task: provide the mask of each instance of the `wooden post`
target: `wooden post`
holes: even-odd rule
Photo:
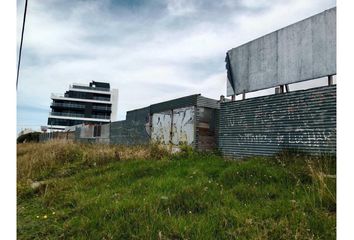
[[[231,101],[235,101],[235,95],[232,95],[231,97]]]
[[[246,94],[245,89],[242,94],[242,98],[243,100],[246,99]]]

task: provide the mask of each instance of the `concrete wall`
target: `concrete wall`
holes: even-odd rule
[[[110,124],[105,124],[100,126],[96,125],[84,125],[76,128],[76,134],[75,139],[76,141],[85,142],[110,143]],[[101,128],[99,137],[94,135],[94,131],[95,127],[99,127]]]
[[[112,104],[111,111],[111,120],[112,122],[117,120],[118,104],[118,89],[112,89],[111,92],[111,100]]]
[[[218,142],[219,140],[219,148],[225,156],[238,157],[242,157],[256,155],[271,155],[287,148],[295,149],[314,154],[336,154],[336,85],[287,93],[267,96],[231,102],[222,103],[220,109],[219,130]]]
[[[127,145],[133,145],[148,144],[150,140],[150,138],[149,133],[147,128],[149,124],[142,121],[131,121],[126,120],[122,121],[119,121],[111,123],[110,136],[110,143],[112,144]]]
[[[336,74],[336,7],[326,11],[259,38],[236,48],[229,50],[226,57],[228,72],[227,96],[264,89],[277,86]]]
[[[75,138],[75,131],[68,131],[66,132],[53,132],[41,133],[39,136],[39,141],[42,142],[50,140],[64,140],[73,141]]]

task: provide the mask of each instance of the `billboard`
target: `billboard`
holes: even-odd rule
[[[260,90],[273,87],[280,85],[293,83],[322,77],[336,74],[336,8],[332,8],[316,15],[271,33],[228,51],[226,55],[226,65],[228,78],[227,85],[227,96]]]

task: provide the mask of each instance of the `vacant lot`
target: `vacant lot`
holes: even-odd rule
[[[252,158],[242,161],[228,161],[217,155],[196,153],[186,148],[180,154],[172,156],[155,146],[128,148],[116,146],[90,145],[57,142],[33,144],[18,144],[18,168],[17,225],[18,239],[336,239],[336,204],[335,159],[330,157],[311,157],[299,154],[283,153],[270,158]]]

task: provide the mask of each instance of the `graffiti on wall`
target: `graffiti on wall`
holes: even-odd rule
[[[284,149],[297,149],[305,152],[317,154],[335,154],[336,150],[336,85],[328,86],[283,94],[266,96],[250,99],[225,103],[221,105],[220,115],[219,138],[219,146],[224,155],[239,157],[254,155],[268,155],[273,154]]]
[[[170,143],[171,120],[171,113],[169,112],[164,112],[160,113],[157,113],[153,114],[152,119],[151,139],[155,142],[156,142],[167,145]]]
[[[194,131],[195,112],[194,107],[188,107],[184,108],[181,108],[159,113],[154,113],[152,117],[151,139],[155,142],[166,145],[172,144],[173,145],[178,145],[184,143],[190,145],[194,143],[195,129]]]

